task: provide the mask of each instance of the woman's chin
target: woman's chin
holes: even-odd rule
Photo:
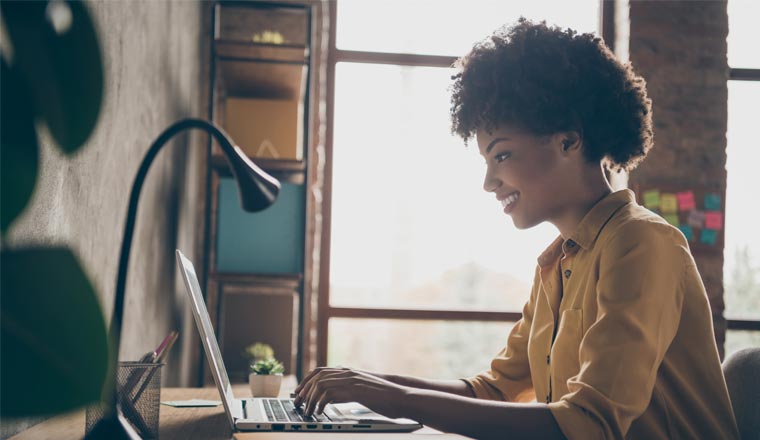
[[[534,221],[530,219],[527,219],[523,217],[518,215],[513,215],[516,213],[512,213],[511,217],[513,224],[517,229],[522,230],[529,229],[541,223],[540,221]]]

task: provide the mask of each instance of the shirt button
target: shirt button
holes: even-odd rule
[[[547,364],[550,364],[550,355],[547,355]]]
[[[570,277],[572,272],[570,272],[572,271],[568,269],[564,271],[564,274],[566,278],[569,278]]]

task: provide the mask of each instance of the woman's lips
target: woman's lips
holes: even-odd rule
[[[504,199],[500,200],[502,204],[503,210],[506,215],[513,211],[520,197],[520,193],[516,191],[506,196]]]

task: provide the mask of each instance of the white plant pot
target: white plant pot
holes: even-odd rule
[[[249,384],[252,395],[252,397],[278,397],[282,381],[283,376],[282,374],[268,375],[260,375],[253,373],[249,373]]]

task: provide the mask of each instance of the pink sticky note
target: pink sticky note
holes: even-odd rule
[[[680,211],[688,211],[696,208],[694,193],[691,191],[681,192],[677,193],[678,206]]]
[[[709,229],[718,230],[722,229],[723,223],[723,217],[721,211],[705,211],[704,216],[705,214],[705,228]]]

